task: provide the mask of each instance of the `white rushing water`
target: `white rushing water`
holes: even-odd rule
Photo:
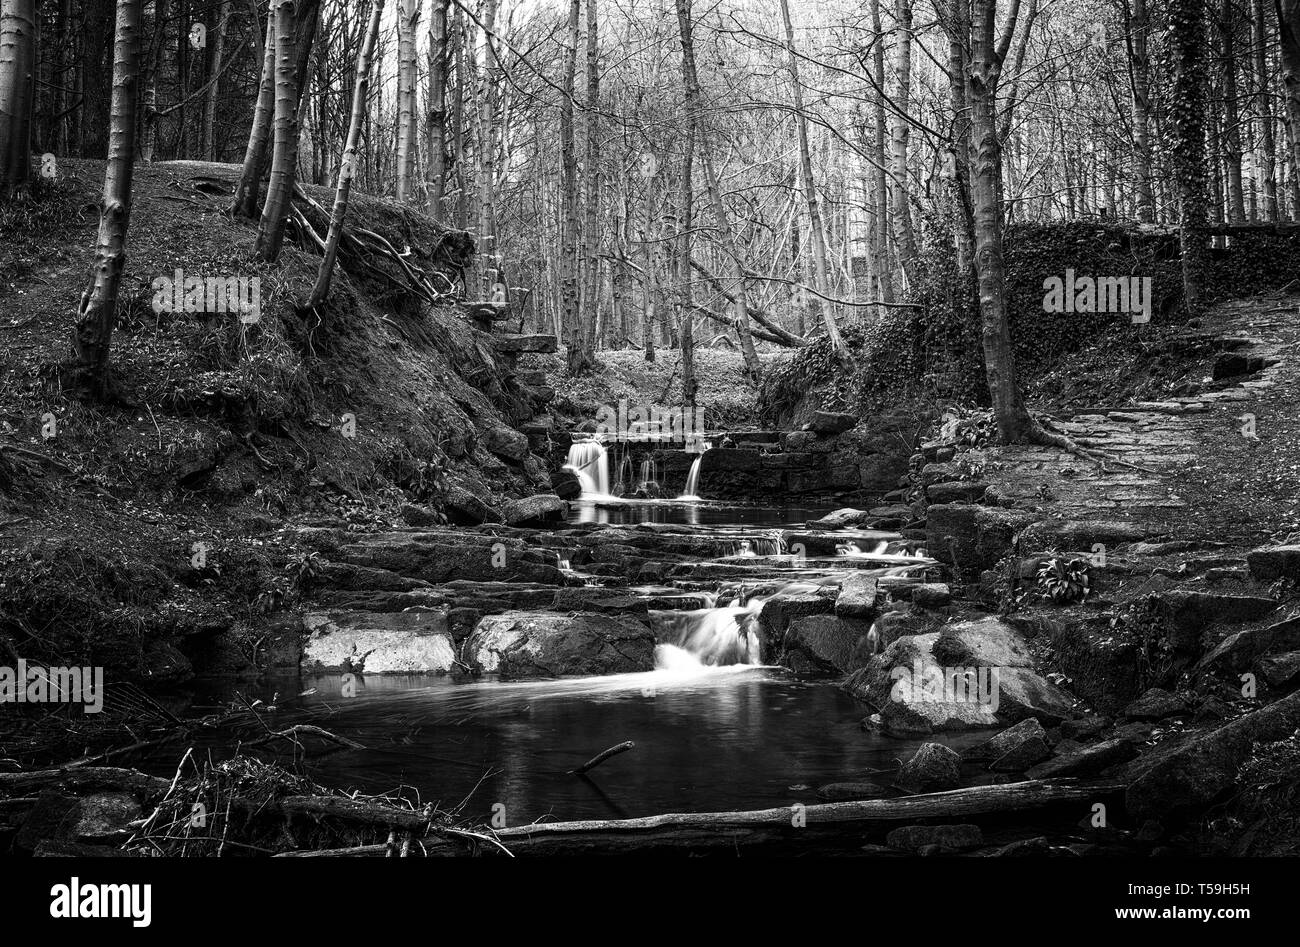
[[[573,442],[569,449],[564,469],[570,470],[578,477],[582,491],[581,500],[608,500],[613,498],[610,492],[610,480],[608,455],[603,445],[593,439]]]
[[[693,462],[689,472],[684,493],[677,499],[690,501],[702,499],[698,496],[700,471],[704,454],[702,452]]]

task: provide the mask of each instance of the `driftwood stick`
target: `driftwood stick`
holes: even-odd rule
[[[610,747],[571,772],[574,775],[582,775],[612,757],[632,749],[635,744],[631,741],[627,741],[620,744]]]
[[[322,728],[307,724],[299,724],[285,730],[272,732],[244,744],[247,747],[263,745],[277,739],[282,739],[297,743],[298,736],[314,736],[329,742],[352,749],[365,749],[364,745],[350,739],[338,736]]]
[[[927,819],[974,818],[1070,804],[1083,805],[1121,793],[1125,785],[1117,782],[1085,783],[1070,779],[1050,781],[1032,780],[1009,784],[976,787],[890,799],[877,799],[773,808],[764,810],[702,813],[672,813],[634,819],[539,823],[497,830],[497,839],[517,853],[540,854],[606,851],[644,851],[654,849],[720,847],[730,848],[748,842],[796,841],[814,838],[817,827],[853,830],[902,824]]]

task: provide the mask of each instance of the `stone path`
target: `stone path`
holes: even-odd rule
[[[1300,338],[1300,297],[1237,300],[1217,307],[1199,326],[1186,332],[1187,341],[1209,342],[1218,352],[1213,375],[1235,374],[1216,380],[1207,377],[1194,393],[1159,402],[1097,406],[1058,423],[1058,428],[1082,446],[1124,462],[1102,466],[1051,447],[1021,446],[988,450],[990,494],[986,499],[1073,520],[1126,519],[1176,533],[1203,526],[1210,511],[1198,508],[1187,493],[1190,472],[1207,468],[1231,479],[1233,467],[1248,466],[1260,440],[1286,436],[1282,431],[1266,426],[1262,418],[1273,408],[1297,415]],[[1251,419],[1255,420],[1255,437],[1249,437]]]

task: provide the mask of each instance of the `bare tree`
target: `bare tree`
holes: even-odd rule
[[[821,311],[829,341],[833,350],[838,352],[844,345],[837,326],[833,305],[828,301],[833,295],[828,273],[827,254],[822,218],[813,173],[802,87],[794,41],[794,35],[788,0],[781,0],[780,5],[785,33],[786,48],[791,78],[803,190],[809,221],[809,238],[812,245],[817,289],[821,296],[815,304]]]
[[[74,355],[70,383],[97,399],[105,399],[109,392],[109,353],[120,280],[126,261],[125,246],[130,215],[140,61],[142,0],[119,0],[114,38],[114,58],[109,133],[109,149],[95,253],[87,286],[81,296],[73,339]]]
[[[275,107],[276,33],[275,0],[270,0],[263,50],[263,58],[259,89],[240,179],[237,186],[233,210],[236,215],[250,219],[258,218],[261,206],[260,186],[270,139]]]
[[[37,29],[35,0],[1,0],[0,5],[0,199],[9,198],[29,184],[31,173],[32,114],[34,106]]]
[[[416,132],[416,28],[420,14],[419,0],[397,0],[398,70],[396,149],[396,200],[406,203],[410,197],[414,167]]]
[[[345,148],[339,170],[335,196],[324,253],[307,306],[313,309],[327,298],[330,286],[353,180],[356,174],[357,151],[368,98],[371,68],[377,42],[384,0],[372,0],[370,18],[366,29],[364,42],[357,61],[350,118]]]
[[[443,202],[446,193],[447,163],[446,136],[447,113],[446,106],[446,89],[448,80],[449,56],[448,12],[451,0],[432,0],[432,13],[430,19],[428,59],[428,78],[426,130],[426,149],[429,156],[427,202],[429,212],[440,218],[445,214]]]
[[[295,182],[299,133],[297,113],[297,37],[294,0],[276,0],[274,8],[276,57],[275,88],[275,106],[273,124],[274,145],[271,164],[271,174],[259,224],[257,251],[260,258],[271,263],[278,259],[289,214]]]

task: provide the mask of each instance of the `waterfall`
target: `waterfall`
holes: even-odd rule
[[[677,498],[680,500],[699,500],[700,498],[698,494],[700,470],[704,454],[702,452],[693,462],[689,472],[684,493]]]
[[[570,447],[564,468],[573,471],[580,481],[582,494],[580,499],[599,500],[611,499],[608,456],[606,450],[598,441],[593,440],[575,441]]]
[[[651,612],[655,621],[666,627],[657,637],[666,642],[656,648],[656,666],[663,668],[678,668],[691,662],[707,666],[761,664],[761,642],[757,617],[766,599],[754,598],[745,604],[681,612]]]
[[[640,485],[643,489],[649,483],[654,482],[658,482],[657,474],[653,460],[642,460],[640,467]]]

